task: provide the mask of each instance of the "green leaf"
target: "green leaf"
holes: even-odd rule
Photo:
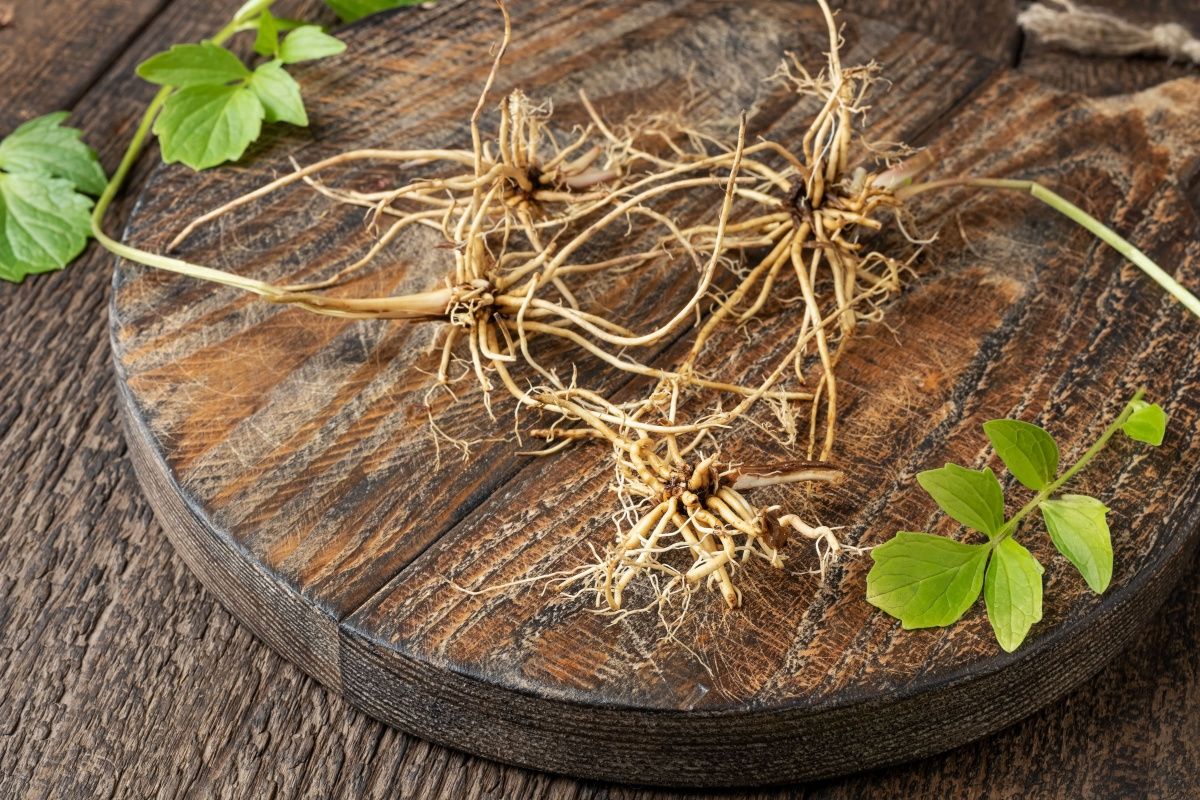
[[[1106,519],[1107,507],[1097,499],[1081,495],[1065,495],[1056,499],[1043,501],[1039,506],[1051,537],[1056,547],[1080,572],[1091,589],[1097,593],[1102,593],[1110,584],[1113,568],[1113,552],[1110,533]]]
[[[341,53],[346,49],[346,45],[334,37],[322,31],[320,27],[313,25],[304,25],[290,32],[283,41],[279,53],[284,63],[292,63],[323,58]]]
[[[867,601],[902,621],[904,629],[945,626],[957,621],[980,595],[989,546],[962,543],[948,538],[925,533],[899,532],[889,541],[871,551],[874,564],[867,577]]]
[[[1034,491],[1041,490],[1052,481],[1057,472],[1059,460],[1059,449],[1052,437],[1040,427],[1023,421],[1002,419],[985,422],[983,427],[997,454],[1020,483]]]
[[[918,482],[947,514],[962,524],[985,533],[989,538],[994,537],[1004,523],[1004,499],[1000,485],[990,467],[977,472],[954,464],[946,464],[943,468],[921,472],[917,476]]]
[[[237,56],[225,48],[208,42],[196,44],[175,45],[168,50],[151,57],[137,67],[137,75],[154,84],[176,87],[219,85],[246,78],[251,73]]]
[[[1122,430],[1126,435],[1135,440],[1157,446],[1161,445],[1165,432],[1167,417],[1164,410],[1157,404],[1152,404],[1138,400],[1131,403],[1134,410],[1122,426]]]
[[[93,201],[76,191],[72,181],[41,175],[0,173],[0,278],[19,283],[26,275],[60,269],[76,257],[84,248],[90,233],[90,211]]]
[[[279,31],[276,19],[268,10],[264,10],[259,19],[254,45],[254,52],[264,56],[277,56],[279,51]]]
[[[90,212],[93,201],[83,193],[101,194],[107,181],[94,152],[82,142],[80,130],[61,126],[68,113],[58,112],[31,120],[20,126],[0,143],[0,279],[19,282],[27,275],[63,268],[83,250],[90,235]]]
[[[353,22],[370,15],[385,10],[405,6],[417,5],[425,0],[326,0],[326,4],[332,9],[343,22]]]
[[[312,23],[299,19],[274,16],[273,19],[277,31],[284,32],[292,30]]]
[[[1012,652],[1022,643],[1032,626],[1042,618],[1042,580],[1043,568],[1030,552],[1011,538],[1006,538],[997,545],[987,571],[984,593],[989,619],[1000,646],[1007,652]]]
[[[9,173],[63,178],[76,188],[88,194],[99,195],[103,190],[107,180],[94,151],[82,142],[80,130],[60,125],[68,116],[67,112],[58,112],[31,120],[20,126],[0,143],[0,169]]]
[[[198,171],[240,157],[251,142],[258,138],[265,110],[256,93],[246,86],[193,86],[170,94],[154,126],[154,133],[160,138],[163,160],[168,163],[180,161]]]
[[[300,126],[307,126],[308,120],[301,96],[299,84],[285,71],[281,62],[276,60],[260,64],[248,84],[261,102],[264,110],[264,117],[267,122],[286,122]]]

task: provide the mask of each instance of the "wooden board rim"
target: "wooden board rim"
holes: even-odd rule
[[[718,723],[712,733],[722,730],[721,722],[734,719],[753,727],[770,721],[791,732],[781,738],[776,770],[748,780],[744,767],[735,765],[702,775],[687,770],[663,769],[658,758],[639,764],[618,764],[611,770],[597,770],[593,759],[578,757],[580,743],[562,736],[563,746],[553,752],[494,734],[472,735],[490,728],[485,714],[473,726],[451,730],[415,725],[372,699],[347,690],[341,676],[349,655],[360,649],[379,658],[401,659],[429,677],[443,678],[449,673],[396,650],[379,650],[375,639],[336,619],[298,592],[287,598],[310,616],[298,621],[300,628],[315,623],[313,631],[333,624],[337,640],[324,643],[337,649],[339,671],[332,672],[320,663],[312,649],[296,649],[298,628],[282,632],[267,626],[235,597],[212,568],[212,563],[190,557],[204,538],[245,559],[246,567],[270,578],[225,531],[213,525],[177,485],[161,456],[150,447],[145,420],[122,380],[121,365],[114,359],[119,407],[133,465],[155,513],[173,545],[199,579],[244,624],[273,649],[329,689],[369,715],[417,736],[483,757],[533,769],[591,779],[682,787],[771,785],[828,778],[930,756],[976,740],[1016,722],[1084,683],[1127,645],[1141,625],[1158,611],[1200,543],[1200,511],[1180,524],[1189,525],[1193,534],[1174,536],[1134,578],[1103,597],[1090,612],[1061,625],[1019,650],[991,659],[992,669],[965,666],[945,675],[919,679],[882,698],[852,694],[802,707],[781,705],[767,709],[694,711],[651,709],[542,697],[521,687],[505,685],[456,669],[452,681],[473,684],[484,694],[494,693],[512,701],[531,700],[540,706],[587,712],[626,714],[632,722],[653,730],[675,721]],[[917,748],[891,747],[850,763],[812,766],[802,758],[806,743],[795,735],[811,728],[823,729],[825,720],[864,709],[872,711],[916,703],[924,708],[929,697],[992,680],[1013,666],[1026,668],[1036,688],[1024,694],[1025,702],[1003,706],[990,719],[970,727],[941,726],[955,733]],[[647,749],[671,753],[679,740],[669,731]],[[1090,653],[1083,630],[1110,632]],[[1056,681],[1064,672],[1038,668],[1054,663],[1071,666],[1069,680]],[[438,702],[446,696],[434,692],[413,699],[422,704]],[[371,676],[376,680],[395,680],[395,674],[379,668]],[[1074,660],[1060,661],[1058,650],[1065,646]],[[499,743],[496,747],[485,746],[488,739]]]
[[[674,785],[740,785],[820,778],[928,755],[984,735],[1022,717],[1086,679],[1123,646],[1144,619],[1158,607],[1196,545],[1197,531],[1162,530],[1171,540],[1148,555],[1144,566],[1084,614],[1052,627],[1016,653],[995,655],[982,664],[963,665],[932,677],[925,674],[881,696],[851,692],[803,704],[796,697],[762,708],[685,710],[641,707],[619,702],[586,702],[552,694],[547,696],[449,664],[431,664],[400,647],[388,647],[353,624],[353,614],[339,618],[323,604],[279,580],[228,531],[214,524],[177,481],[155,444],[147,418],[131,394],[119,359],[115,359],[121,409],[136,470],[167,533],[190,566],[233,613],[280,653],[353,704],[390,723],[433,740],[485,756],[540,769],[611,780],[651,782]],[[849,760],[805,760],[802,756],[814,748],[852,747],[857,742],[804,738],[824,729],[824,722],[857,711],[922,706],[928,697],[959,692],[976,683],[989,685],[995,697],[1006,672],[1038,665],[1066,666],[1066,670],[1035,670],[1020,700],[989,708],[990,716],[956,727],[944,718],[942,735],[927,738],[916,747],[894,740]],[[605,769],[580,754],[583,742],[562,735],[562,720],[572,711],[608,720],[623,719],[644,737],[651,733],[655,752],[678,752],[681,764],[666,765],[629,756]],[[521,720],[546,722],[548,731],[514,729],[473,705],[474,720],[413,719],[407,710],[365,694],[359,683],[343,679],[354,671],[367,677],[366,686],[389,689],[382,693],[420,707],[459,703],[468,691],[493,698]],[[730,722],[748,745],[773,745],[772,763],[749,779],[744,765],[728,763],[702,773],[694,765],[709,744],[696,739],[724,734]],[[240,596],[218,572],[229,559],[261,581],[237,588],[259,590],[259,596]],[[260,613],[281,600],[283,608],[298,615],[273,621]],[[224,556],[205,561],[196,557],[202,547],[221,548]],[[1086,633],[1103,634],[1090,652],[1084,642]],[[115,290],[109,320],[118,319]],[[558,735],[553,748],[545,748],[546,735]],[[113,325],[114,353],[119,352]]]

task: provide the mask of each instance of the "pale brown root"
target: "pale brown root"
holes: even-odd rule
[[[753,468],[743,465],[736,468],[728,478],[732,480],[732,488],[739,491],[744,491],[763,487],[808,482],[837,483],[845,477],[843,472],[823,462],[808,462],[787,468]]]
[[[818,573],[823,581],[830,567],[839,560],[843,553],[848,552],[858,554],[865,552],[863,548],[842,544],[837,538],[832,529],[826,526],[818,525],[814,526],[806,523],[797,516],[792,514],[787,514],[778,518],[778,524],[789,527],[806,538],[813,541],[818,560]]]
[[[196,218],[186,225],[168,245],[167,251],[175,250],[199,227],[243,206],[269,195],[293,183],[332,167],[359,160],[395,161],[415,165],[425,164],[435,160],[446,160],[464,163],[464,159],[470,157],[470,151],[436,150],[413,150],[363,149],[344,153],[320,161],[294,171],[259,188],[243,195]]]
[[[305,311],[350,319],[398,319],[444,326],[435,379],[449,391],[451,364],[476,381],[483,412],[496,420],[492,391],[512,408],[518,441],[527,416],[539,417],[532,432],[547,445],[531,453],[549,456],[581,441],[602,440],[614,450],[622,531],[586,576],[600,606],[615,614],[633,613],[626,600],[644,587],[654,597],[641,610],[673,608],[679,625],[694,594],[710,589],[731,609],[741,605],[741,572],[760,559],[781,569],[789,530],[815,542],[821,574],[846,548],[828,528],[759,506],[742,493],[763,487],[824,484],[842,477],[829,462],[835,452],[839,419],[838,364],[864,321],[878,319],[884,298],[897,291],[908,260],[870,249],[875,236],[899,221],[905,182],[927,166],[927,158],[860,140],[859,132],[876,66],[842,66],[836,21],[825,0],[818,0],[830,39],[826,67],[814,75],[794,57],[775,75],[820,106],[796,149],[769,140],[747,141],[747,115],[741,113],[732,142],[665,110],[611,123],[581,94],[590,124],[556,131],[552,109],[515,90],[498,102],[489,99],[511,41],[511,20],[502,1],[503,34],[470,118],[470,149],[359,150],[299,168],[190,222],[171,245],[178,245],[199,226],[302,181],[332,201],[365,211],[374,240],[354,262],[322,280],[280,286],[188,264],[189,274],[251,291]],[[437,230],[445,277],[427,291],[398,296],[356,297],[325,291],[382,259],[387,249],[414,230]],[[807,436],[808,457],[768,468],[720,464],[721,438],[752,425],[790,444]],[[389,188],[338,186],[339,167],[366,160],[395,163],[401,180]],[[632,375],[621,397],[600,390],[581,366]],[[698,223],[678,217],[681,198],[712,196],[712,210]],[[629,299],[647,285],[680,285],[668,297]],[[445,435],[430,418],[435,441],[470,447]],[[750,334],[761,326],[775,338],[755,341]],[[333,268],[313,264],[305,275],[322,275]],[[765,398],[776,419],[756,407]],[[656,283],[634,283],[645,272]]]

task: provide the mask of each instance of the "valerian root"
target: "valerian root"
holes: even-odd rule
[[[741,606],[742,594],[734,579],[735,572],[752,559],[760,559],[773,567],[782,568],[789,528],[811,537],[817,530],[827,548],[821,556],[821,570],[840,552],[841,546],[828,528],[809,526],[794,515],[779,515],[777,507],[758,507],[744,493],[755,488],[798,482],[835,482],[842,477],[839,471],[823,463],[798,464],[786,469],[752,470],[722,467],[717,453],[678,455],[652,437],[642,436],[616,443],[617,491],[633,519],[627,530],[621,530],[602,558],[564,581],[564,587],[589,579],[599,602],[615,613],[625,607],[626,592],[635,579],[643,578],[656,594],[656,603],[667,603],[673,595],[701,584],[719,592],[729,609]]]

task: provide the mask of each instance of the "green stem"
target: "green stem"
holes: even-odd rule
[[[1057,478],[1036,494],[1033,498],[1002,526],[990,544],[994,548],[1013,534],[1021,521],[1083,469],[1104,449],[1110,439],[1125,423],[1133,413],[1135,404],[1142,399],[1145,393],[1144,389],[1139,389],[1133,396],[1118,416],[1102,433],[1095,443],[1085,451],[1077,461]]]
[[[1086,229],[1110,246],[1149,276],[1194,314],[1200,318],[1200,299],[1177,281],[1139,249],[1088,213],[1051,190],[1034,181],[1027,180],[972,178],[955,178],[910,185],[897,190],[897,197],[903,198],[931,190],[959,186],[1025,191]]]
[[[162,87],[155,95],[146,109],[117,169],[107,183],[92,212],[91,219],[91,231],[94,238],[106,249],[118,256],[139,263],[209,281],[231,286],[265,296],[278,294],[278,290],[270,284],[138,249],[124,244],[107,235],[103,227],[104,218],[114,198],[120,190],[141,153],[157,116],[172,91],[173,87]],[[244,26],[246,20],[234,19],[207,41],[221,45]]]

